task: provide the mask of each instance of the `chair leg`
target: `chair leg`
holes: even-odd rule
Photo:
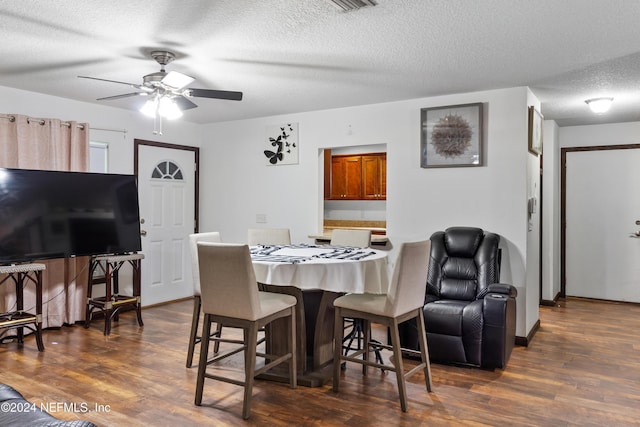
[[[407,397],[403,363],[401,352],[398,321],[394,318],[391,323],[391,339],[393,351],[393,357],[395,368],[399,393],[401,408],[403,412],[407,412]]]
[[[251,404],[252,390],[254,382],[256,359],[257,335],[257,323],[253,323],[247,327],[249,328],[244,329],[244,338],[246,346],[245,355],[245,376],[244,389],[243,412],[243,419],[248,419],[251,412]]]
[[[371,322],[368,320],[362,319],[363,335],[363,350],[364,348],[363,357],[363,361],[368,362],[369,360],[369,352],[371,344]],[[366,377],[367,373],[368,367],[366,363],[362,363],[362,375]]]
[[[342,344],[343,342],[344,356],[348,355],[349,351],[353,349],[352,345],[354,340],[356,340],[357,350],[360,350],[361,340],[361,319],[345,319],[345,323],[351,323],[351,330],[343,339]],[[350,326],[345,326],[345,329],[349,327]],[[349,342],[345,345],[345,341]]]
[[[289,364],[290,386],[294,390],[297,386],[297,377],[296,336],[296,316],[295,307],[292,307],[291,311],[290,320],[290,327],[289,348],[292,356]]]
[[[214,346],[214,352],[216,355],[219,351],[220,345],[220,340],[219,340],[222,336],[222,329],[223,325],[221,323],[217,323],[216,330],[217,331],[213,334],[219,339],[215,341]]]
[[[425,365],[424,372],[426,389],[430,392],[432,391],[432,378],[429,355],[428,348],[428,344],[426,336],[426,330],[423,311],[419,308],[419,315],[416,320],[418,325],[418,336],[421,354],[421,360]]]
[[[195,405],[200,406],[202,401],[203,389],[208,356],[208,351],[210,338],[211,324],[211,315],[205,313],[204,319],[200,353],[197,378],[195,400]]]
[[[197,333],[198,329],[201,306],[201,296],[197,294],[194,298],[193,313],[191,329],[190,334],[186,365],[187,368],[191,368],[192,364],[196,341],[197,341]]]
[[[339,390],[339,381],[340,377],[342,354],[342,347],[341,343],[343,342],[344,334],[343,320],[340,306],[335,308],[334,335],[334,347],[333,370],[333,391],[337,393]]]

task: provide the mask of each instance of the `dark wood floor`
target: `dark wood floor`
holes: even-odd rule
[[[193,405],[197,369],[184,367],[192,305],[189,300],[143,310],[144,328],[138,328],[133,313],[124,313],[109,338],[102,337],[102,321],[95,320],[88,331],[79,325],[44,331],[46,351],[38,354],[33,336],[22,346],[12,342],[0,345],[0,381],[11,385],[36,404],[61,409],[56,415],[64,419],[88,419],[101,426],[191,426],[202,425],[225,426],[245,425],[268,426],[436,426],[442,425],[505,426],[617,426],[640,424],[640,305],[609,303],[569,298],[558,307],[540,307],[541,327],[528,348],[516,347],[506,370],[487,371],[433,364],[434,392],[426,393],[422,375],[413,376],[408,385],[409,413],[400,412],[394,376],[372,369],[366,379],[361,376],[359,366],[349,365],[343,373],[340,394],[333,394],[330,382],[323,387],[290,389],[284,384],[258,381],[254,389],[253,412],[250,421],[241,420],[242,390],[234,385],[206,382],[202,408]],[[79,410],[67,410],[74,404]]]

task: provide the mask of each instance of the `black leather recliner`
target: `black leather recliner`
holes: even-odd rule
[[[492,369],[505,367],[515,343],[516,301],[517,290],[513,285],[499,283],[500,263],[499,235],[486,232],[479,228],[465,227],[453,227],[434,233],[431,237],[431,254],[428,270],[427,289],[423,311],[425,320],[430,359],[434,362],[469,365]],[[418,349],[416,322],[405,322],[400,329],[402,347]]]

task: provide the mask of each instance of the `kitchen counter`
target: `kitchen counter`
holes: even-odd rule
[[[388,241],[386,234],[386,221],[360,220],[337,220],[325,219],[323,223],[323,230],[321,233],[311,234],[307,237],[315,239],[316,244],[326,244],[330,242],[332,230],[337,229],[371,230],[371,245],[386,245]]]
[[[330,229],[326,227],[323,233],[311,234],[307,236],[315,240],[317,244],[330,243],[332,234],[331,233],[333,229],[338,228],[361,229],[369,229],[372,231],[371,240],[372,245],[385,245],[388,241],[386,234],[374,234],[377,233],[386,233],[386,229],[378,229],[374,230],[370,228],[346,227],[334,227]]]

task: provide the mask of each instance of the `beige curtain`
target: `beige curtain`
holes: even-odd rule
[[[0,114],[0,167],[13,168],[87,172],[89,165],[89,125],[71,121],[67,123],[57,119],[41,119],[18,115]],[[43,327],[55,327],[84,320],[88,261],[87,256],[69,259],[62,259],[42,261],[47,266],[42,276],[43,286]],[[15,290],[9,281],[0,287],[0,312],[6,312],[15,308]],[[32,311],[35,306],[35,291],[32,285],[27,285],[24,291],[24,309]]]

